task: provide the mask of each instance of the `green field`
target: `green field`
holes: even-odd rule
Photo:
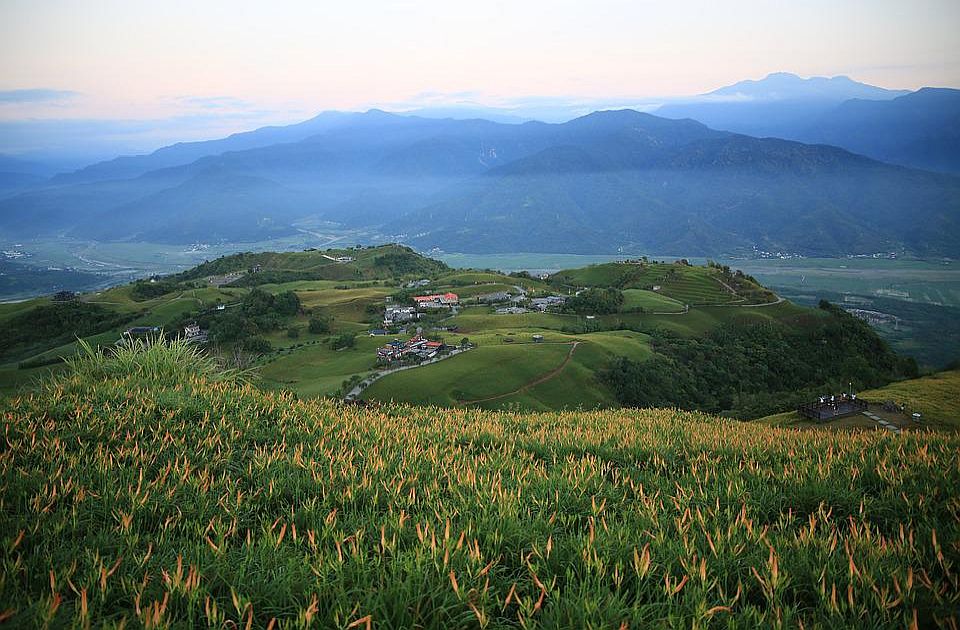
[[[376,367],[374,351],[382,343],[382,339],[359,335],[356,348],[337,351],[322,343],[313,344],[294,349],[268,361],[257,369],[264,387],[271,389],[284,389],[294,391],[300,396],[311,397],[336,395],[343,381],[356,374],[366,374]]]
[[[423,404],[456,405],[501,395],[516,390],[545,373],[560,367],[572,347],[567,344],[541,344],[525,343],[494,346],[482,346],[460,355],[426,367],[392,374],[376,382],[363,393],[364,399],[372,399]]]
[[[0,452],[0,615],[10,627],[178,627],[631,628],[849,628],[955,627],[960,601],[956,570],[960,561],[960,437],[945,433],[805,432],[670,410],[617,410],[534,413],[385,405],[366,408],[257,391],[177,347],[156,346],[80,363],[61,379],[16,399],[1,399],[5,446]]]
[[[658,294],[657,292],[639,289],[627,289],[622,292],[625,298],[623,307],[624,311],[641,310],[652,312],[680,312],[684,310],[684,304],[680,301],[673,298]]]
[[[514,328],[519,329],[542,328],[559,330],[565,326],[574,324],[582,319],[579,315],[544,313],[506,314],[502,315],[494,313],[492,308],[483,307],[461,309],[459,314],[444,323],[459,326],[461,332],[474,333],[489,329],[497,329]]]
[[[471,336],[471,341],[480,345],[477,349],[434,365],[386,376],[364,391],[364,398],[418,404],[458,405],[467,403],[490,409],[516,407],[541,410],[616,406],[616,401],[596,377],[596,372],[604,368],[613,356],[625,356],[642,362],[652,355],[647,335],[631,331],[616,331],[569,335],[534,329],[499,329]],[[531,343],[532,334],[542,334],[544,343]],[[573,342],[577,342],[577,347],[564,364]],[[563,363],[563,370],[556,370]]]

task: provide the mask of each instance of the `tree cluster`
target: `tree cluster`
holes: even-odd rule
[[[580,292],[579,294],[568,299],[564,305],[564,311],[580,314],[611,314],[619,312],[624,302],[623,292],[614,288],[591,288]]]
[[[898,378],[917,376],[917,366],[915,360],[898,356],[864,323],[833,305],[821,304],[831,315],[821,323],[803,329],[775,322],[749,326],[726,325],[703,337],[688,338],[662,331],[652,331],[652,345],[656,355],[644,362],[619,357],[600,373],[601,380],[609,385],[623,405],[640,407],[673,406],[750,418],[788,410],[821,394],[845,391],[852,385],[854,390],[879,386]]]

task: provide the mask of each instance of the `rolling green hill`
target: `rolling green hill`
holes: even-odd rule
[[[61,366],[61,359],[77,352],[77,337],[111,348],[129,326],[158,326],[174,337],[193,321],[209,332],[208,352],[224,363],[257,367],[260,388],[291,391],[302,397],[341,397],[361,382],[370,384],[358,394],[366,400],[496,408],[543,410],[629,406],[674,406],[750,419],[786,410],[817,392],[841,389],[853,381],[860,390],[916,374],[916,366],[892,353],[867,326],[834,307],[806,308],[783,301],[748,276],[720,265],[693,266],[683,262],[630,261],[562,271],[545,280],[488,271],[452,270],[399,245],[374,248],[234,255],[208,262],[181,274],[118,287],[60,305],[38,300],[0,308],[0,385],[8,393]],[[384,375],[375,350],[389,340],[410,338],[417,331],[456,347],[465,340],[475,349],[432,365]],[[457,309],[428,311],[404,329],[394,327],[386,338],[369,336],[368,331],[382,328],[385,306],[411,304],[414,294],[457,292],[463,301]],[[527,312],[504,314],[474,298],[499,291],[516,297],[512,308]],[[553,295],[569,301],[539,313],[528,299]],[[428,281],[424,287],[409,288],[410,280]]]
[[[956,621],[960,485],[960,438],[948,434],[802,432],[671,410],[617,410],[535,414],[389,405],[364,407],[258,391],[182,345],[132,346],[111,359],[95,353],[75,362],[65,374],[22,396],[0,400],[6,446],[0,453],[0,564],[0,616],[13,627],[114,626],[525,628],[590,627],[948,627]]]

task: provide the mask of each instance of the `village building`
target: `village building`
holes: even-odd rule
[[[567,298],[566,296],[558,295],[552,295],[541,298],[534,298],[530,301],[532,306],[537,309],[544,312],[551,308],[557,308],[562,306],[566,302]]]
[[[377,349],[377,355],[378,361],[387,363],[404,360],[427,360],[432,359],[439,355],[446,347],[444,343],[439,341],[430,341],[418,334],[404,342],[396,339]]]
[[[447,308],[459,305],[459,298],[457,294],[449,292],[444,294],[440,294],[417,296],[413,298],[419,308]]]
[[[417,311],[415,307],[399,306],[388,306],[385,310],[383,322],[386,327],[388,327],[418,319],[420,315]]]
[[[803,417],[820,423],[847,416],[862,413],[868,409],[868,403],[858,398],[856,394],[843,393],[839,395],[820,396],[817,401],[799,405],[796,411]]]
[[[232,272],[222,275],[217,275],[208,277],[208,283],[212,286],[219,288],[219,287],[230,284],[243,277],[245,273],[239,272]]]
[[[199,324],[193,323],[184,327],[183,339],[189,343],[196,343],[200,344],[207,343],[208,339],[208,332],[200,328]]]
[[[129,337],[146,337],[160,333],[161,329],[156,326],[138,326],[136,327],[132,327],[126,330],[123,334]]]
[[[526,308],[515,306],[511,306],[507,307],[503,307],[495,309],[495,314],[505,315],[506,314],[523,314],[529,312]]]
[[[500,303],[510,301],[512,296],[508,291],[500,291],[477,296],[478,301],[491,304],[496,303]]]
[[[406,283],[404,288],[417,288],[424,287],[430,284],[430,279],[421,279],[419,280],[414,280]]]

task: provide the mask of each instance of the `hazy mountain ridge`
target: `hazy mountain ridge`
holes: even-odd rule
[[[957,178],[890,166],[835,147],[757,138],[714,130],[694,120],[672,120],[630,110],[601,111],[560,125],[532,122],[517,125],[478,120],[428,119],[372,111],[353,115],[301,140],[208,155],[189,163],[149,171],[134,178],[48,188],[0,201],[3,228],[7,233],[65,232],[101,240],[131,239],[170,242],[254,241],[294,231],[291,223],[311,217],[400,236],[423,248],[441,247],[450,251],[615,251],[619,248],[708,254],[760,248],[824,255],[884,251],[955,255],[960,253],[957,222],[960,188]]]
[[[916,92],[887,101],[849,100],[824,115],[814,124],[797,134],[797,140],[837,145],[880,160],[934,171],[960,173],[960,90],[940,88],[924,88]]]
[[[805,79],[786,73],[775,73],[759,81],[747,80],[719,89],[686,102],[668,103],[658,109],[655,114],[673,119],[694,118],[714,128],[759,137],[775,137],[809,143],[834,145],[878,160],[928,170],[960,174],[960,90],[941,88],[923,88],[915,92],[885,89],[857,82],[845,77],[816,77]]]

